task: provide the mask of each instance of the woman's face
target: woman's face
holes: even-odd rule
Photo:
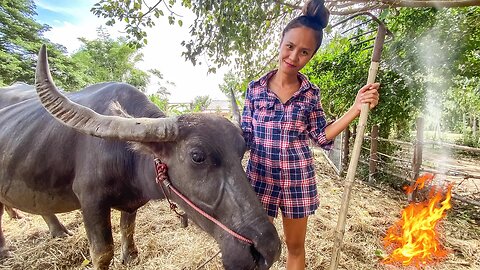
[[[289,74],[296,75],[307,63],[312,57],[316,49],[317,43],[314,30],[306,27],[291,28],[288,32],[286,32],[280,45],[279,60],[279,71]]]

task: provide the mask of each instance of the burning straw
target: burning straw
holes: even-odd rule
[[[445,193],[443,188],[432,186],[425,201],[411,203],[403,210],[401,219],[388,229],[384,241],[384,248],[391,251],[390,255],[384,259],[384,263],[391,264],[397,264],[401,263],[405,266],[411,265],[416,266],[431,264],[444,258],[449,254],[440,242],[440,235],[438,231],[438,224],[446,215],[445,211],[451,208],[451,190],[453,184],[449,184]],[[413,185],[405,188],[407,195],[416,190],[420,190],[433,180],[434,175],[430,174],[426,174],[418,178]]]

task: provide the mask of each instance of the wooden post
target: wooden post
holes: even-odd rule
[[[376,172],[378,156],[378,141],[379,129],[378,125],[373,125],[371,131],[371,144],[370,151],[369,172],[369,177],[368,182],[372,184],[374,180],[374,176]]]
[[[419,177],[421,165],[422,165],[423,153],[423,144],[424,140],[423,131],[424,123],[423,118],[419,117],[416,122],[417,122],[416,127],[417,130],[416,139],[414,146],[414,150],[412,164],[412,181],[414,181]],[[407,198],[409,202],[416,201],[417,197],[417,190],[412,191],[414,192],[407,194]]]
[[[472,126],[472,137],[475,138],[477,137],[477,115],[473,115]]]
[[[344,169],[348,167],[349,157],[350,143],[349,145],[351,134],[349,127],[347,127],[344,131],[343,143],[342,156],[342,164],[341,168],[340,175],[344,175],[346,170]]]
[[[413,170],[412,174],[413,180],[416,180],[419,176],[420,169],[422,164],[423,153],[424,133],[423,135],[424,123],[423,118],[419,117],[416,122],[417,122],[416,126],[417,130],[415,146],[414,153],[412,168]]]

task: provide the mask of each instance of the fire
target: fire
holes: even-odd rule
[[[384,259],[384,263],[391,264],[401,263],[405,266],[413,265],[417,266],[429,264],[445,257],[449,253],[440,243],[437,223],[446,215],[445,211],[451,208],[451,195],[452,183],[447,188],[443,202],[442,200],[444,196],[442,188],[432,187],[429,193],[426,201],[410,203],[402,212],[402,218],[389,228],[384,239],[384,246],[386,250],[394,250]],[[407,194],[411,193],[416,189],[420,190],[429,182],[433,179],[434,175],[430,174],[425,174],[417,179],[415,183],[409,187],[405,188]]]

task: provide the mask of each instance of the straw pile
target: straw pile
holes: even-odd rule
[[[112,210],[112,222],[115,245],[115,257],[110,269],[126,270],[149,269],[195,269],[219,250],[213,239],[193,224],[184,229],[180,227],[180,221],[169,209],[165,201],[149,203],[138,211],[135,239],[139,250],[139,258],[129,266],[121,265],[120,252],[119,211]],[[88,247],[80,211],[57,215],[63,223],[75,235],[60,239],[52,239],[45,224],[40,216],[25,214],[23,219],[11,220],[5,214],[2,226],[5,233],[7,244],[11,249],[13,257],[0,261],[0,269],[84,269],[89,257]],[[399,192],[376,189],[357,181],[353,193],[348,216],[342,256],[339,269],[410,269],[400,267],[383,265],[379,257],[383,254],[382,239],[387,228],[397,220],[401,210],[406,204],[405,197]],[[321,206],[317,213],[309,219],[309,226],[307,234],[307,269],[326,269],[329,265],[334,232],[338,216],[343,189],[342,178],[337,177],[323,158],[319,155],[317,166],[318,187],[321,195]],[[455,269],[480,269],[480,228],[462,219],[448,218],[443,222],[444,244],[452,251],[446,260],[424,269],[448,270]],[[201,269],[223,269],[221,263],[221,254],[207,264]],[[281,258],[271,269],[285,269],[285,247],[284,245]],[[283,240],[281,222],[277,218],[276,226]]]

